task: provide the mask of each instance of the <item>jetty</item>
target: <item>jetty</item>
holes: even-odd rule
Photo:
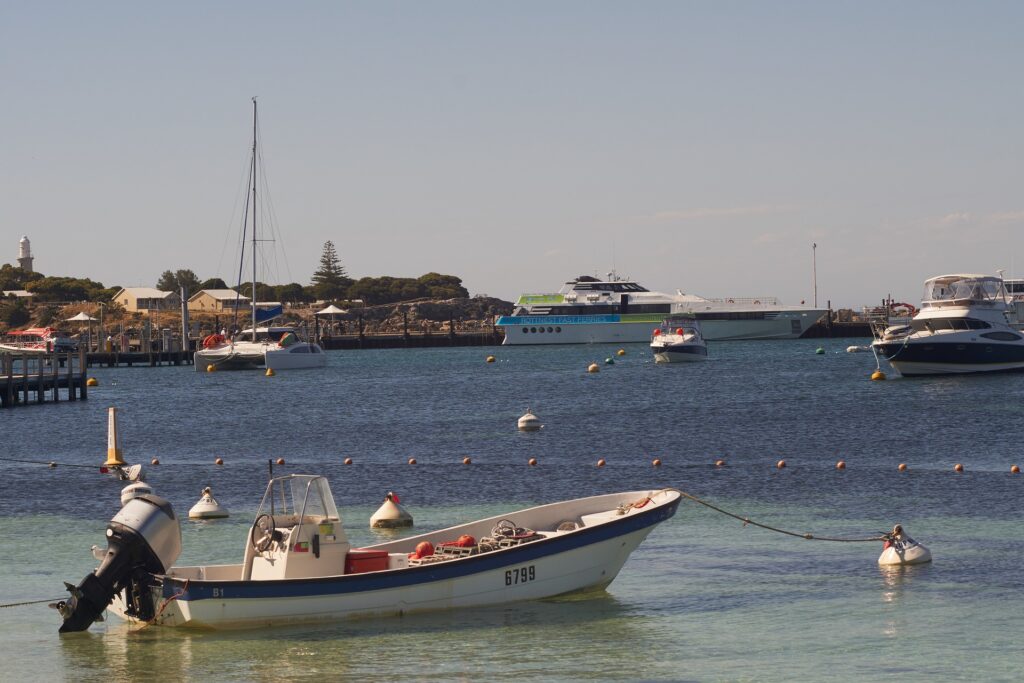
[[[84,348],[76,352],[30,352],[8,351],[0,353],[0,409],[33,403],[41,404],[46,402],[48,397],[54,403],[61,401],[61,391],[66,401],[87,400],[86,354]]]

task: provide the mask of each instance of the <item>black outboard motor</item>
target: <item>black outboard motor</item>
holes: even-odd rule
[[[108,548],[100,566],[76,587],[65,583],[72,597],[55,605],[64,620],[60,633],[83,631],[102,616],[116,594],[145,575],[165,573],[177,558],[181,549],[181,533],[179,523],[169,502],[154,494],[144,494],[128,501],[107,526]]]

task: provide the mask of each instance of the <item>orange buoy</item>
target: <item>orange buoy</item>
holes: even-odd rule
[[[900,463],[898,467],[898,470],[902,472],[907,471],[908,467],[905,463]]]
[[[656,458],[652,461],[652,465],[655,467],[660,467],[662,463],[660,459]]]
[[[416,465],[417,464],[417,460],[414,458],[409,458],[408,463],[408,464],[412,465]]]
[[[531,458],[528,460],[528,464],[531,466],[535,466],[537,465],[537,461],[535,458]]]
[[[223,459],[218,457],[218,458],[215,459],[215,464],[218,465],[223,465]]]
[[[716,467],[723,467],[726,465],[726,461],[723,459],[719,459],[714,462]]]
[[[285,459],[281,457],[280,457],[276,460],[276,464],[279,465],[285,465]]]
[[[1011,473],[1018,474],[1020,473],[1020,467],[1015,464],[1011,466],[1010,471]]]
[[[957,462],[954,466],[954,471],[959,472],[963,472],[964,468],[962,464],[958,463]]]
[[[154,458],[151,460],[151,464],[154,465],[159,465],[160,463],[160,462],[158,458]]]
[[[604,467],[605,465],[605,460],[603,459],[599,459],[597,462],[597,467]]]
[[[352,462],[352,458],[348,457],[343,460],[345,465],[351,465],[353,461]]]
[[[840,470],[844,470],[846,466],[846,465],[845,461],[841,460],[836,463],[836,469]]]
[[[494,356],[490,355],[486,357],[486,362],[489,363],[494,363],[496,360]]]
[[[471,458],[467,456],[468,457],[464,457],[462,461],[464,465],[468,465],[472,463],[472,462]]]
[[[785,460],[779,460],[776,465],[777,469],[782,469],[786,467],[786,463]]]

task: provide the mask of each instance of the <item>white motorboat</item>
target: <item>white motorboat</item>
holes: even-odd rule
[[[974,274],[955,274],[935,277],[926,281],[921,308],[907,325],[895,325],[876,332],[877,337],[871,346],[873,350],[903,376],[1016,371],[1024,371],[1024,337],[1012,324],[1010,317],[1011,306],[1002,277]]]
[[[253,97],[253,134],[249,181],[251,192],[247,193],[246,215],[243,237],[251,229],[251,259],[252,263],[251,280],[252,287],[251,312],[252,327],[231,339],[222,334],[215,334],[205,337],[194,355],[194,367],[196,371],[205,371],[211,368],[220,369],[245,369],[263,366],[270,370],[317,368],[326,366],[326,356],[318,344],[299,338],[297,329],[292,327],[260,328],[259,323],[268,321],[282,314],[281,305],[269,311],[259,308],[255,294],[257,290],[257,226],[256,217],[262,213],[257,210],[257,185],[260,175],[258,171],[257,162],[260,157],[258,149],[257,103]],[[242,258],[244,263],[244,238]],[[251,226],[248,222],[251,215]]]
[[[272,478],[245,542],[242,562],[228,565],[172,566],[182,548],[179,522],[168,502],[152,494],[130,499],[107,526],[108,549],[99,567],[76,586],[66,584],[72,597],[53,605],[64,617],[60,632],[84,631],[107,609],[130,621],[169,627],[235,628],[336,620],[355,616],[392,615],[530,600],[608,586],[631,554],[656,525],[674,516],[682,495],[675,489],[636,491],[596,496],[539,506],[364,548],[351,548],[326,479],[317,475],[295,475]]]
[[[701,334],[700,324],[693,316],[672,316],[665,319],[660,326],[653,331],[650,345],[656,362],[661,363],[702,361],[707,359],[707,345]]]
[[[499,316],[495,324],[505,332],[504,345],[584,343],[624,343],[649,341],[651,325],[657,325],[668,315],[682,312],[693,316],[701,323],[703,336],[708,340],[785,339],[802,337],[827,311],[807,306],[785,306],[773,297],[711,299],[677,291],[675,295],[650,291],[634,281],[619,278],[611,272],[605,281],[584,275],[566,283],[556,294],[522,294],[511,316]]]

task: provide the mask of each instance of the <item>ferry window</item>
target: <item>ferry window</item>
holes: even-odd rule
[[[560,326],[555,328],[556,333],[561,333],[561,328]]]
[[[1021,339],[1021,336],[1010,332],[1000,331],[983,333],[979,336],[986,338],[1001,341],[1017,341]]]
[[[544,333],[544,327],[541,327],[537,329],[539,333]]]
[[[523,333],[528,333],[528,331],[529,331],[527,327],[523,327],[522,330]]]
[[[536,333],[536,331],[537,331],[535,327],[531,327],[530,329],[531,333]]]
[[[552,327],[548,327],[547,330],[548,333],[552,333],[553,332],[553,328]]]

